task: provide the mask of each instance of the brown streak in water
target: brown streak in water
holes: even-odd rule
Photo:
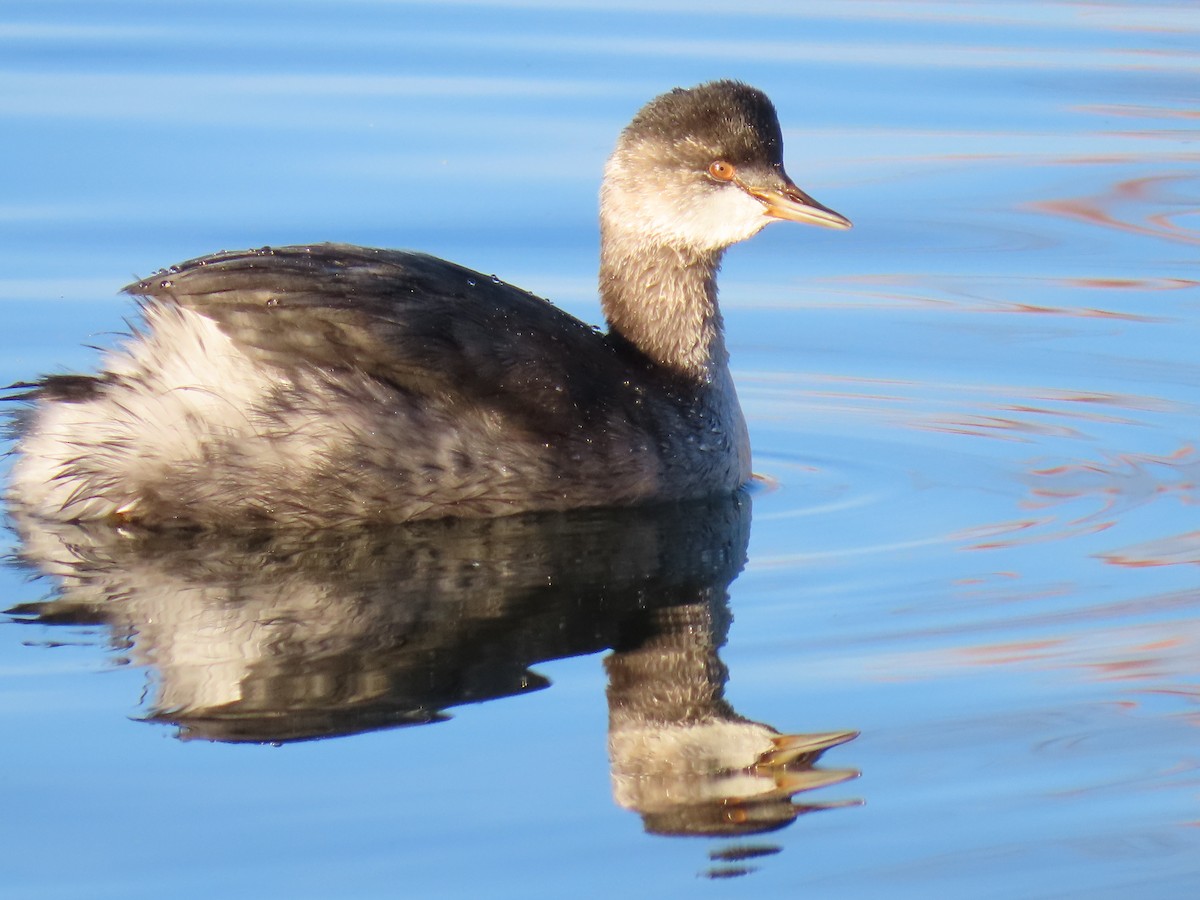
[[[1167,213],[1143,213],[1143,222],[1119,217],[1117,209],[1132,204],[1161,206],[1167,203],[1176,204],[1182,201],[1164,199],[1155,195],[1164,186],[1192,179],[1189,175],[1159,175],[1127,180],[1113,185],[1107,193],[1092,197],[1040,201],[1030,204],[1028,208],[1128,233],[1138,234],[1193,245],[1200,245],[1200,235],[1183,228],[1172,221]],[[1195,207],[1174,214],[1174,216],[1198,212]]]
[[[878,308],[882,305],[888,308],[904,307],[917,308],[948,308],[969,313],[997,314],[1023,313],[1078,318],[1095,318],[1148,323],[1170,321],[1162,317],[1091,307],[1060,306],[1012,301],[957,289],[952,285],[941,287],[952,296],[938,297],[900,291],[869,290],[839,291],[836,300],[836,308]],[[1054,278],[1050,279],[1010,279],[1019,285],[1024,280],[1092,290],[1101,289],[1117,289],[1155,291],[1200,287],[1200,282],[1183,279],[1117,279]],[[847,276],[841,281],[866,285],[886,284],[898,287],[914,284],[929,287],[928,279],[905,275],[883,276]],[[847,297],[862,298],[857,306],[851,305]]]
[[[1096,501],[1092,511],[1070,517],[1064,517],[1060,528],[1017,541],[981,544],[976,546],[986,549],[1037,540],[1052,540],[1077,534],[1083,525],[1094,533],[1116,527],[1122,520],[1124,511],[1165,499],[1175,500],[1184,505],[1194,505],[1200,502],[1196,494],[1200,471],[1200,459],[1191,445],[1184,445],[1166,455],[1134,454],[1116,454],[1102,461],[1091,461],[1029,469],[1029,493],[1023,505],[1029,509],[1044,510],[1052,506],[1089,500]],[[1106,564],[1132,569],[1172,565],[1200,565],[1200,531],[1190,531],[1157,538],[1096,555]]]
[[[1200,530],[1160,538],[1108,553],[1100,556],[1106,563],[1127,568],[1146,568],[1173,565],[1200,565]]]
[[[1085,524],[1078,522],[1070,522],[1057,531],[1009,540],[980,542],[963,549],[969,550],[990,550],[1005,549],[1039,543],[1043,543],[1103,532],[1115,526],[1115,521],[1102,521],[1097,523]]]
[[[1116,116],[1132,118],[1139,118],[1160,119],[1167,118],[1200,119],[1200,110],[1134,105],[1095,105],[1078,107],[1079,111],[1101,116]]]
[[[1200,160],[1200,154],[1179,152],[1181,153],[1164,153],[1153,156],[1143,153],[1113,153],[1050,159],[1048,163],[1072,167],[1085,166],[1109,166],[1136,163],[1145,164],[1151,162],[1155,162],[1161,165],[1167,163],[1192,162]]]
[[[986,577],[981,576],[977,577],[967,577],[956,579],[952,583],[968,586],[972,586],[982,584],[988,584],[994,578],[999,578],[1009,580],[1019,580],[1022,576],[1014,571],[998,571],[991,573]]]
[[[1176,290],[1200,287],[1200,282],[1191,279],[1173,278],[1133,279],[1115,278],[1076,277],[1058,279],[1059,283],[1074,287],[1089,289],[1155,291]]]

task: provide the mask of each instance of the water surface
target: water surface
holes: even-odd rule
[[[0,626],[0,693],[7,806],[0,897],[396,896],[748,896],[771,892],[837,897],[1184,897],[1200,882],[1196,737],[1200,636],[1198,170],[1200,15],[1192,3],[601,3],[184,2],[162,5],[17,0],[0,11],[0,163],[7,175],[0,203],[0,378],[85,369],[132,312],[116,288],[161,266],[220,248],[330,240],[424,249],[522,285],[595,322],[595,194],[616,132],[644,101],[670,86],[735,76],[767,90],[781,112],[789,171],[806,190],[856,222],[849,234],[778,225],[728,254],[721,283],[733,361],[763,483],[748,500],[677,517],[641,515],[511,523],[495,531],[177,546],[126,543],[107,533],[10,531],[28,561],[3,573],[4,607],[25,606]],[[686,714],[649,715],[641,689],[687,698],[720,718],[807,736],[779,766],[700,777],[620,750],[638,728],[678,739]]]

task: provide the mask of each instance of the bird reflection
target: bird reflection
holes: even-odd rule
[[[813,765],[825,750],[856,737],[854,731],[784,735],[769,726],[740,717],[723,697],[729,673],[716,652],[724,643],[730,619],[724,584],[697,586],[696,602],[638,611],[629,617],[605,665],[608,673],[609,745],[614,794],[617,803],[640,813],[648,832],[681,835],[742,835],[772,830],[825,805],[796,805],[793,795],[856,777],[857,771],[816,769]]]
[[[829,804],[797,804],[794,795],[855,776],[853,769],[825,770],[815,765],[822,752],[855,736],[851,731],[787,735],[739,716],[723,698],[728,672],[717,655],[730,623],[727,588],[745,564],[751,502],[742,495],[670,506],[411,523],[384,528],[297,533],[274,531],[225,534],[190,531],[135,532],[106,526],[14,520],[21,542],[19,561],[55,579],[52,598],[15,607],[8,614],[28,623],[104,626],[114,646],[155,673],[145,720],[177,725],[180,738],[233,742],[283,742],[316,739],[443,720],[451,707],[529,692],[549,684],[530,667],[545,661],[613,649],[608,659],[609,743],[615,800],[640,815],[650,833],[734,836],[782,827],[802,813]]]

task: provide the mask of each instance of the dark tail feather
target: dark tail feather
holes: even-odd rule
[[[0,389],[0,401],[21,401],[28,402],[42,400],[62,402],[81,402],[93,399],[101,392],[107,380],[101,377],[82,375],[53,375],[36,382],[16,382]]]

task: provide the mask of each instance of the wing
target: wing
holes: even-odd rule
[[[181,264],[125,288],[126,292],[155,302],[179,304],[213,319],[232,340],[257,360],[283,368],[309,366],[328,371],[355,371],[415,395],[436,396],[440,402],[487,404],[528,423],[536,432],[569,430],[610,411],[612,403],[631,393],[630,375],[649,374],[648,365],[629,348],[613,341],[546,301],[491,277],[424,254],[332,244],[220,253]]]

